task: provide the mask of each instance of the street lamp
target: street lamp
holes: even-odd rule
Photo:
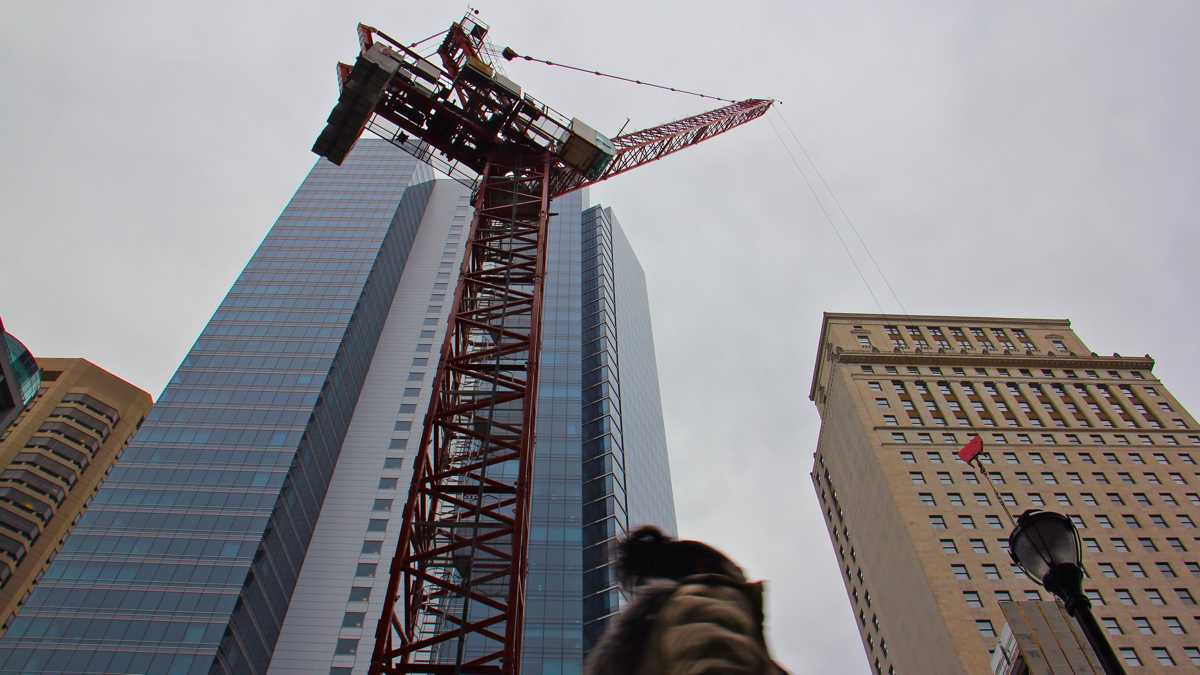
[[[1106,675],[1125,675],[1125,671],[1103,631],[1092,614],[1089,601],[1082,589],[1083,568],[1081,542],[1073,522],[1062,514],[1032,509],[1021,515],[1009,538],[1009,550],[1012,558],[1034,582],[1044,587],[1063,601],[1068,613],[1075,618],[1104,669]]]

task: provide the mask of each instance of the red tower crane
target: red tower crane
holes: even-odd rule
[[[609,139],[575,117],[570,119],[535,99],[497,69],[485,39],[489,28],[470,12],[447,31],[437,51],[440,65],[370,26],[359,25],[361,51],[353,67],[339,63],[340,97],[312,151],[340,165],[366,128],[473,189],[474,212],[408,496],[371,661],[370,673],[519,673],[531,504],[543,285],[550,200],[690,147],[765,114],[773,100],[749,99],[702,114]]]

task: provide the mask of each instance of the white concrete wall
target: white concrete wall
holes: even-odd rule
[[[416,451],[463,250],[470,213],[467,189],[449,180],[438,180],[429,200],[361,394],[343,447],[269,668],[271,675],[366,673],[388,580],[388,567],[395,548],[411,475],[411,460]],[[369,519],[386,518],[389,524],[383,535],[382,555],[361,555],[364,540],[380,538],[378,533],[367,533]],[[348,602],[352,585],[372,587],[369,602]],[[334,655],[339,639],[359,639],[355,655]],[[373,579],[354,578],[359,562],[376,562],[377,570]],[[342,627],[346,612],[366,612],[362,628]],[[383,514],[371,510],[376,499],[393,499],[391,511]],[[383,470],[387,457],[404,457],[401,470]],[[398,477],[396,489],[379,489],[380,477]],[[394,438],[409,438],[406,448],[388,448]],[[423,370],[426,376],[419,382],[408,381],[409,372]],[[411,421],[411,431],[394,431],[396,421]],[[420,387],[419,396],[404,397],[405,388]],[[432,343],[430,353],[417,353],[417,344]],[[404,403],[416,403],[413,413],[399,413]],[[412,366],[414,357],[430,359],[427,366]],[[435,330],[433,338],[420,338],[421,330]],[[445,293],[444,301],[430,301],[433,293]],[[450,242],[452,226],[457,226],[457,242]],[[427,317],[437,317],[434,326],[424,325]],[[446,290],[434,290],[434,284],[447,283]],[[439,266],[447,259],[453,260],[448,270]],[[428,306],[440,303],[441,311],[429,311]],[[436,278],[448,271],[448,278]]]

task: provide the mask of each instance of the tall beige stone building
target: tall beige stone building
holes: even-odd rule
[[[86,360],[75,358],[39,358],[41,387],[8,429],[0,429],[0,634],[4,633],[91,499],[152,406],[151,395]]]
[[[1015,515],[1031,507],[1058,511],[1073,518],[1084,541],[1085,587],[1097,617],[1126,666],[1189,672],[1200,666],[1200,494],[1200,426],[1153,374],[1153,358],[1094,354],[1063,320],[826,313],[810,393],[823,419],[812,476],[867,655],[876,673],[985,673],[1005,619],[997,602],[1051,597],[1011,564],[1006,545],[1012,527],[1002,505]],[[954,453],[975,434],[985,441],[984,465],[996,490]]]

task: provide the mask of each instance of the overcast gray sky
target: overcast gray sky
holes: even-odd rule
[[[477,1],[496,41],[522,52],[729,97],[772,97],[786,101],[779,111],[808,148],[911,313],[1068,317],[1095,352],[1154,355],[1159,376],[1190,407],[1200,402],[1194,306],[1200,173],[1200,2],[1107,2],[669,2],[539,3]],[[355,23],[362,19],[398,37],[417,39],[442,29],[465,8],[457,3],[381,2],[7,2],[0,28],[0,148],[0,315],[37,355],[85,356],[157,394],[314,160],[309,148],[336,97],[334,63],[356,55]],[[681,532],[722,546],[769,585],[769,636],[780,661],[797,672],[865,672],[867,666],[807,473],[820,422],[807,396],[821,312],[878,309],[766,121],[758,122],[592,190],[592,198],[616,209],[647,271]],[[702,111],[706,102],[517,62],[507,72],[535,96],[612,134],[629,116],[631,130]],[[854,249],[887,310],[897,310],[860,247]]]

